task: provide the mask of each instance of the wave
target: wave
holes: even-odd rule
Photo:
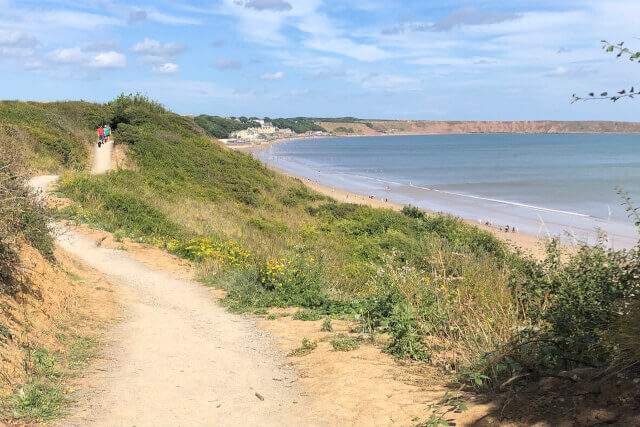
[[[312,169],[317,172],[329,173],[336,175],[346,175],[397,186],[405,186],[417,189],[435,192],[448,195],[503,204],[506,205],[530,209],[538,211],[553,213],[598,220],[603,220],[595,216],[576,212],[563,210],[544,207],[540,206],[517,202],[481,196],[442,190],[430,187],[404,183],[399,182],[386,179],[377,178],[369,176],[313,166],[288,156],[276,155],[274,157]]]

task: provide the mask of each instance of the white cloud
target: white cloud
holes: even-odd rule
[[[0,35],[0,59],[4,57],[26,57],[33,56],[38,48],[40,47],[40,42],[33,36],[20,32],[13,32],[4,35]]]
[[[280,72],[262,74],[258,77],[262,80],[279,80],[284,78],[285,76],[283,72],[279,71]]]
[[[123,54],[113,51],[99,53],[92,57],[90,63],[89,61],[89,66],[93,68],[109,69],[118,68],[122,68],[126,66],[126,58]]]
[[[273,11],[277,12],[288,11],[292,9],[292,5],[284,0],[236,0],[237,4],[242,4],[246,8],[254,9],[260,11]]]
[[[106,40],[108,41],[104,41],[94,42],[89,44],[83,47],[83,50],[89,52],[96,52],[94,51],[102,52],[113,51],[118,52],[122,52],[122,47],[118,42],[112,41]]]
[[[187,46],[180,42],[174,41],[175,42],[162,43],[153,39],[145,38],[144,40],[134,45],[131,50],[134,53],[139,55],[138,62],[142,64],[150,64],[161,65],[167,63],[171,63],[175,55],[182,53],[187,49]]]
[[[126,91],[141,91],[149,92],[152,97],[165,98],[170,95],[179,99],[189,100],[193,98],[212,99],[249,99],[253,97],[252,92],[244,92],[228,88],[220,87],[210,82],[205,81],[189,80],[163,79],[161,80],[147,80],[124,82],[116,83]]]
[[[172,14],[167,14],[154,10],[146,11],[146,17],[150,20],[165,24],[174,25],[199,25],[202,23],[200,20],[179,16]]]
[[[215,68],[221,70],[236,69],[240,68],[242,64],[238,61],[234,59],[230,58],[217,58],[211,65]]]
[[[331,39],[321,38],[314,38],[303,42],[305,46],[316,50],[335,53],[356,59],[360,61],[370,62],[385,59],[391,56],[389,53],[381,49],[376,46],[360,44],[346,38],[335,38]]]
[[[88,57],[87,53],[78,47],[73,47],[75,48],[58,49],[50,52],[46,54],[46,58],[50,61],[57,63],[73,64],[86,62]]]
[[[132,51],[137,54],[159,56],[172,56],[184,52],[187,46],[179,42],[170,42],[163,44],[158,41],[153,39],[146,38],[142,41],[133,46]]]
[[[48,53],[44,56],[50,63],[62,65],[78,65],[84,67],[99,69],[109,69],[122,68],[126,66],[126,56],[115,51],[109,51],[99,52],[91,51],[78,47],[72,47],[74,48],[58,49]]]
[[[167,74],[174,74],[179,72],[180,68],[177,64],[167,62],[169,63],[166,63],[161,65],[157,65],[152,67],[152,71],[156,73]]]

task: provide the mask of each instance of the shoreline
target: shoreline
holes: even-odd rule
[[[445,208],[437,209],[418,204],[419,208],[429,214],[448,213],[471,225],[490,232],[513,248],[518,248],[525,252],[532,253],[537,259],[546,256],[546,244],[552,236],[561,237],[563,247],[576,249],[582,241],[590,241],[595,238],[594,230],[599,230],[598,224],[592,229],[576,223],[570,225],[553,218],[539,218],[542,225],[536,234],[531,228],[531,224],[522,225],[511,219],[507,219],[500,213],[509,212],[504,215],[510,215],[514,212],[493,209],[493,213],[481,212],[482,215],[467,211],[452,213]],[[357,186],[350,191],[340,187],[341,183],[331,179],[322,179],[315,180],[313,176],[295,168],[286,168],[286,171],[264,158],[265,151],[276,145],[285,142],[306,139],[344,138],[341,136],[317,136],[313,137],[298,137],[265,141],[258,144],[239,144],[235,146],[226,146],[230,149],[244,152],[251,155],[267,167],[282,174],[299,179],[309,187],[322,194],[341,202],[361,204],[374,207],[400,210],[405,206],[414,204],[405,197],[394,197],[395,201],[384,202],[386,195],[378,191],[371,191]],[[629,238],[625,237],[618,232],[609,232],[610,239],[607,244],[613,248],[621,246],[623,248],[632,246],[636,243],[629,243]],[[505,232],[499,225],[513,223],[518,227],[517,232]],[[436,207],[446,196],[436,190],[434,194]],[[477,218],[493,218],[496,224],[486,225]],[[351,135],[344,137],[369,137],[366,135]],[[561,231],[553,230],[565,225],[568,227]],[[500,200],[489,199],[490,202],[506,203]],[[546,234],[541,233],[542,226],[546,230]],[[546,224],[552,224],[550,232]],[[554,211],[553,215],[565,213]],[[396,135],[376,135],[380,136],[398,136]],[[389,185],[393,188],[393,180]],[[586,234],[580,236],[581,231]],[[456,193],[452,196],[461,196]],[[621,235],[623,240],[619,240]],[[519,204],[516,209],[520,208]]]
[[[389,209],[396,211],[400,211],[407,205],[394,202],[385,201],[379,198],[371,198],[362,194],[342,189],[321,184],[308,178],[290,173],[268,163],[260,162],[267,168],[278,173],[289,177],[298,179],[311,189],[323,195],[343,203],[352,203],[376,208]],[[549,240],[548,238],[543,238],[522,232],[505,232],[495,227],[479,223],[475,220],[465,218],[461,218],[462,222],[477,227],[483,231],[487,231],[491,233],[500,240],[507,244],[511,249],[520,250],[531,255],[537,259],[543,259],[546,255],[546,245]],[[574,251],[576,246],[563,243],[561,245],[565,250]],[[440,213],[434,212],[427,209],[419,208],[429,215],[439,215]]]

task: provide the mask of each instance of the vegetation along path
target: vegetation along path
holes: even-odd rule
[[[121,293],[125,316],[111,331],[105,357],[91,379],[91,390],[80,396],[78,407],[62,425],[241,425],[323,424],[311,410],[307,401],[292,384],[293,377],[268,338],[255,327],[250,320],[229,313],[216,304],[208,290],[195,282],[178,279],[165,272],[156,271],[127,256],[126,252],[100,247],[91,239],[68,229],[59,229],[57,241],[65,250],[78,256],[87,264],[105,274]],[[43,191],[57,176],[45,176],[32,179],[32,185]]]

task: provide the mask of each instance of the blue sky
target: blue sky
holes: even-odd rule
[[[0,85],[3,99],[50,100],[80,99],[105,102],[124,92],[142,92],[179,113],[270,116],[354,116],[366,118],[404,118],[446,120],[528,120],[547,119],[570,120],[640,120],[638,100],[569,104],[571,94],[618,89],[639,83],[640,66],[602,52],[599,40],[624,41],[640,50],[638,22],[640,0],[473,1],[451,0],[367,0],[341,1],[319,0],[246,0],[125,2],[104,0],[22,1],[0,0]]]

